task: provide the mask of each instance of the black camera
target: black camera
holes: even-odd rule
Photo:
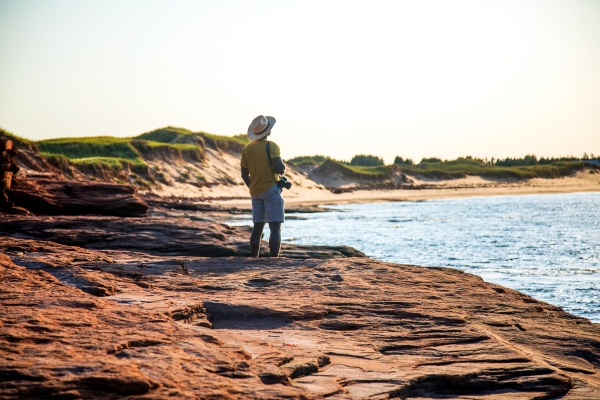
[[[288,181],[286,177],[281,176],[280,179],[277,184],[280,189],[286,188],[287,189],[291,189],[292,185],[292,183]]]

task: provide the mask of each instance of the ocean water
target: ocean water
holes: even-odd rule
[[[537,299],[556,305],[573,314],[588,318],[600,324],[600,193],[560,194],[482,197],[407,202],[396,202],[331,206],[328,212],[309,214],[295,214],[283,224],[283,241],[298,244],[334,245],[349,245],[376,259],[393,262],[426,266],[444,266],[457,268],[480,276],[485,280],[524,292]],[[230,222],[233,225],[252,224],[248,215]],[[268,228],[264,236],[268,239]]]

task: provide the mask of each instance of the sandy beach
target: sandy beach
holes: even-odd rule
[[[327,205],[395,201],[416,201],[446,198],[488,196],[570,193],[583,192],[600,192],[600,174],[584,171],[573,176],[554,179],[544,179],[538,178],[526,181],[489,180],[472,176],[455,180],[433,181],[414,179],[414,189],[378,190],[358,190],[339,193],[334,193],[298,174],[292,177],[294,185],[291,190],[284,191],[284,197],[287,205]],[[249,199],[243,198],[249,195],[245,187],[239,185],[234,187],[229,186],[213,187],[203,191],[199,197],[203,197],[204,201],[224,207],[249,207]],[[162,192],[162,196],[176,196],[185,194],[178,191],[170,193]],[[353,188],[351,183],[347,188]]]

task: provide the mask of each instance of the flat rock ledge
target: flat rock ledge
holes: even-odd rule
[[[31,215],[19,216],[0,213],[0,241],[3,235],[38,240],[47,240],[62,244],[79,246],[94,250],[114,250],[143,252],[155,255],[219,257],[239,256],[246,257],[250,255],[249,239],[251,227],[229,226],[204,217],[192,216],[187,217],[159,216],[151,216],[139,218],[129,218],[105,216],[35,216]],[[282,243],[281,254],[286,257],[302,259],[313,258],[366,257],[363,253],[348,246],[305,246]],[[261,249],[261,257],[269,256],[268,243],[264,240]]]
[[[0,398],[127,399],[197,398],[204,399],[342,399],[421,398],[600,399],[600,326],[525,295],[453,269],[390,264],[365,258],[312,259],[265,258],[156,256],[140,253],[90,250],[48,242],[0,237],[0,366]]]

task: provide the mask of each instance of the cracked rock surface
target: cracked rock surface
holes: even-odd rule
[[[306,259],[168,256],[116,251],[100,251],[34,240],[0,237],[0,386],[0,398],[185,398],[238,399],[317,398],[344,399],[384,398],[543,399],[600,399],[600,326],[518,292],[485,282],[481,278],[448,268],[430,268],[386,263],[364,258]]]

